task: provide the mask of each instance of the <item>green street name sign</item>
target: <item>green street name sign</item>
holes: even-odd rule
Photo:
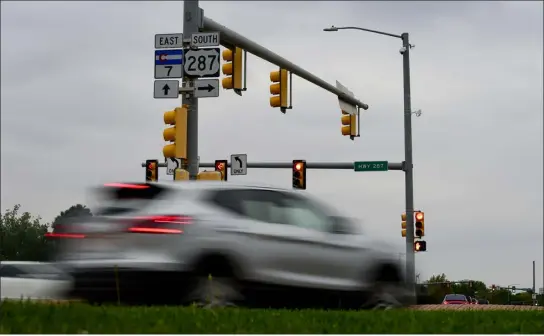
[[[357,161],[355,162],[354,163],[354,171],[358,172],[367,171],[388,171],[388,161]]]

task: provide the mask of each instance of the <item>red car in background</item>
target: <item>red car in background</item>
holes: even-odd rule
[[[444,298],[442,304],[454,304],[458,305],[461,304],[470,304],[470,303],[466,296],[461,294],[447,294]]]

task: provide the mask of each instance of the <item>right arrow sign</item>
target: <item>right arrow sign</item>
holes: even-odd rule
[[[196,98],[219,97],[219,79],[199,79],[194,81],[194,89],[195,87],[194,95]]]

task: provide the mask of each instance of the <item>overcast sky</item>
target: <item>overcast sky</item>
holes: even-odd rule
[[[403,160],[403,113],[401,40],[356,31],[322,32],[328,26],[359,26],[399,34],[407,30],[412,39],[411,65],[413,110],[422,109],[422,116],[413,120],[415,207],[425,211],[428,252],[415,256],[422,278],[444,271],[451,280],[471,278],[501,285],[531,286],[531,261],[537,260],[537,285],[542,286],[543,262],[543,2],[251,2],[201,2],[205,15],[281,55],[333,85],[337,79],[371,107],[362,115],[361,136],[353,142],[340,134],[340,113],[336,96],[301,79],[294,78],[293,109],[284,114],[269,107],[269,73],[277,67],[253,56],[248,56],[248,91],[241,97],[224,90],[219,98],[200,99],[199,152],[202,161],[229,158],[230,154],[247,153],[250,161],[290,161],[297,158],[312,161]],[[1,205],[4,210],[20,202],[22,209],[50,220],[74,203],[85,203],[87,188],[109,180],[144,180],[143,160],[162,157],[163,112],[180,104],[177,100],[153,100],[154,34],[182,32],[182,2],[7,2],[1,3]],[[348,215],[363,220],[367,233],[392,242],[401,253],[404,249],[399,219],[404,207],[404,177],[402,172],[308,171],[308,189]],[[228,177],[231,181],[264,182],[290,188],[290,170],[252,170],[244,177]],[[163,169],[159,178],[167,178]]]

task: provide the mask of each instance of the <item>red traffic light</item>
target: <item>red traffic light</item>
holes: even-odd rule
[[[423,220],[424,218],[424,214],[421,212],[416,212],[415,217],[416,220],[419,221]]]
[[[299,171],[303,168],[303,164],[299,162],[297,163],[295,163],[294,168],[295,170]]]
[[[221,174],[222,179],[223,181],[227,181],[227,171],[228,161],[226,160],[215,160],[215,171],[219,171]]]

